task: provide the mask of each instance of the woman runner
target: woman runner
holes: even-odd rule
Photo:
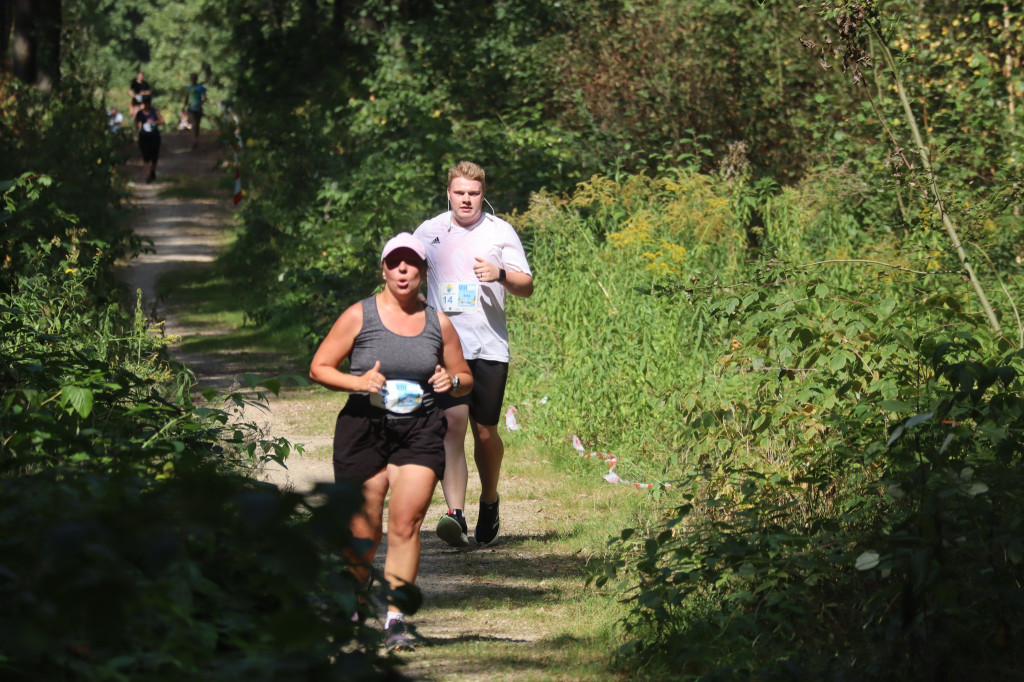
[[[416,581],[420,559],[420,529],[436,485],[444,475],[446,419],[434,400],[437,393],[464,395],[472,389],[473,380],[457,334],[448,318],[420,301],[419,292],[426,269],[424,246],[409,233],[401,233],[388,242],[381,255],[384,290],[351,306],[343,312],[317,350],[310,367],[310,379],[328,388],[351,393],[336,422],[333,459],[335,479],[360,481],[365,499],[363,508],[350,522],[357,548],[346,551],[358,580],[368,588],[370,580],[369,568],[383,537],[383,510],[388,491],[388,547],[383,571],[391,589]],[[399,606],[392,602],[388,606],[384,627],[386,648],[390,651],[414,649]],[[350,359],[349,373],[338,369],[344,359]]]

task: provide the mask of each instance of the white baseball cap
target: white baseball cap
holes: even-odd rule
[[[402,232],[397,235],[388,241],[383,250],[381,256],[382,264],[392,252],[403,248],[411,250],[419,257],[421,261],[426,262],[426,255],[425,248],[421,241],[416,238],[409,232]]]

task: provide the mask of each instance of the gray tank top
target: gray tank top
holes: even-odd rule
[[[401,379],[420,383],[424,390],[422,408],[429,409],[434,408],[434,394],[428,382],[438,364],[443,365],[443,341],[438,314],[435,309],[425,305],[426,323],[422,332],[415,336],[402,336],[387,329],[381,321],[378,313],[375,295],[361,301],[363,316],[362,326],[355,339],[350,358],[350,372],[354,375],[363,375],[379,360],[381,364],[379,371],[387,379]],[[355,393],[352,397],[369,395],[364,393]]]

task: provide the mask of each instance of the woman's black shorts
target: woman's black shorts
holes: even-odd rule
[[[158,134],[140,134],[138,140],[139,147],[142,154],[143,161],[147,163],[155,162],[158,160],[161,143],[161,136]]]
[[[444,436],[448,425],[442,410],[434,409],[408,415],[391,414],[375,408],[353,407],[347,403],[337,417],[333,449],[333,464],[336,481],[346,480],[365,481],[389,465],[418,464],[432,469],[439,480],[443,477],[445,466]]]

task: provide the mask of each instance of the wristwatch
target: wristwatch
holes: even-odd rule
[[[461,386],[461,381],[458,375],[454,374],[451,379],[452,387],[452,392],[458,391]]]
[[[502,282],[506,280],[506,273],[505,269],[499,269],[499,272],[497,280],[498,282]]]

